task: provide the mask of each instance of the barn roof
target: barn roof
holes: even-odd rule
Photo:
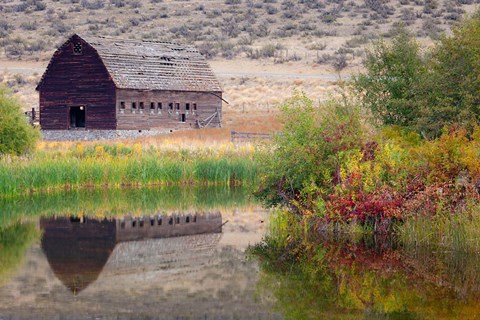
[[[73,35],[59,50],[69,44],[74,36],[82,39],[95,49],[103,62],[117,88],[129,89],[154,90],[195,91],[222,92],[220,84],[205,58],[204,58],[194,46],[168,42],[137,40],[116,39],[112,38]]]

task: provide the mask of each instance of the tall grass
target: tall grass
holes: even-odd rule
[[[40,191],[45,192],[64,189],[76,189],[84,187],[107,187],[169,185],[250,185],[256,183],[257,169],[252,150],[240,151],[232,148],[228,150],[223,149],[215,150],[206,148],[202,150],[164,150],[152,147],[146,149],[137,144],[132,147],[120,145],[102,145],[86,146],[79,144],[66,150],[59,150],[38,151],[29,157],[6,157],[0,160],[0,197],[11,197],[32,192]]]
[[[434,217],[420,216],[410,217],[397,227],[397,235],[402,243],[408,247],[413,247],[432,246],[452,250],[468,252],[480,252],[480,205],[470,205],[466,210],[454,213],[442,211],[438,212]]]

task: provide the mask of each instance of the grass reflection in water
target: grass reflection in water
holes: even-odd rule
[[[39,194],[11,199],[0,199],[0,226],[7,226],[19,220],[23,221],[40,216],[87,216],[101,218],[128,215],[136,216],[154,214],[160,212],[169,212],[189,210],[205,210],[224,209],[248,206],[254,204],[246,188],[215,187],[199,187],[193,188],[171,187],[163,188],[133,188],[101,190],[97,189],[56,193],[47,195]]]

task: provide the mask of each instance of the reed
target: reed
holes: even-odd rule
[[[253,155],[254,149],[237,149],[232,146],[213,148],[183,149],[164,149],[151,146],[147,148],[140,145],[127,146],[119,144],[115,145],[89,145],[77,144],[65,149],[59,147],[39,150],[28,157],[5,157],[0,160],[0,197],[12,197],[33,192],[48,192],[69,189],[110,187],[165,185],[255,185],[257,174],[257,167]]]
[[[405,220],[404,223],[398,225],[396,233],[401,243],[408,247],[438,247],[449,250],[453,250],[467,252],[480,252],[480,205],[469,205],[465,210],[453,213],[449,212],[441,211],[432,217],[422,216],[411,217]]]

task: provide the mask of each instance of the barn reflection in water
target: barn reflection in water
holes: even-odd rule
[[[181,237],[175,240],[177,248],[180,241],[188,243],[181,250],[195,250],[196,245],[204,247],[206,242],[212,242],[208,245],[214,245],[220,240],[222,229],[222,217],[220,212],[216,213],[159,215],[144,217],[134,217],[128,216],[121,218],[104,219],[100,220],[87,218],[70,217],[48,218],[42,218],[39,223],[43,231],[42,248],[53,271],[59,280],[75,294],[85,289],[98,278],[117,244],[123,242],[137,242],[134,247],[134,251],[142,250],[142,240]],[[211,235],[202,238],[201,241],[189,241],[185,238],[194,235]],[[163,247],[158,250],[169,250]]]

